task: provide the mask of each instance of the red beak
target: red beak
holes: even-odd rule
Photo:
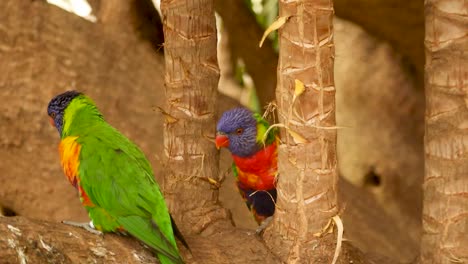
[[[222,147],[228,147],[229,145],[229,138],[225,135],[217,135],[215,141],[217,149],[220,149]]]
[[[54,127],[55,127],[55,123],[53,118],[50,117],[49,120],[50,124]]]

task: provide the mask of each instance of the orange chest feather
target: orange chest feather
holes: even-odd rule
[[[79,184],[80,180],[78,173],[79,166],[80,162],[80,156],[81,146],[75,140],[79,137],[73,136],[69,136],[62,140],[59,145],[59,150],[61,162],[62,167],[66,176],[69,181],[78,191],[83,205],[86,206],[93,206],[93,204],[88,196],[83,189]]]
[[[66,176],[71,184],[76,188],[78,188],[78,183],[79,179],[78,177],[79,159],[81,147],[76,141],[77,137],[70,136],[65,138],[60,142],[59,146],[59,150],[61,162],[62,167]]]

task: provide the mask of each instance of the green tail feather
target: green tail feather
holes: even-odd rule
[[[182,264],[184,263],[182,259],[179,254],[178,250],[164,235],[155,224],[153,220],[144,218],[139,216],[128,216],[126,217],[119,217],[117,221],[121,224],[126,231],[152,248],[156,251],[159,259],[162,264]]]

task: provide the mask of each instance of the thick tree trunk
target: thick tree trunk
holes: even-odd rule
[[[198,233],[207,228],[211,223],[221,219],[227,219],[228,213],[216,204],[218,199],[218,191],[213,189],[210,180],[218,181],[218,163],[219,155],[214,145],[208,138],[214,138],[216,118],[217,90],[217,84],[219,76],[216,54],[216,29],[214,13],[213,0],[200,0],[196,1],[182,0],[173,1],[163,0],[161,4],[165,37],[166,85],[166,91],[167,99],[164,144],[167,161],[164,188],[171,212],[187,230]]]
[[[426,168],[424,182],[423,236],[421,247],[421,263],[463,263],[468,262],[468,136],[467,128],[468,112],[468,35],[468,19],[466,1],[460,0],[426,0],[425,4],[426,16],[426,36],[425,40],[426,54],[426,124],[425,147]]]
[[[333,257],[335,236],[323,230],[338,212],[337,204],[336,139],[335,120],[335,92],[333,74],[334,48],[333,37],[333,4],[331,0],[325,1],[304,0],[300,1],[284,1],[280,2],[280,17],[290,17],[280,32],[280,48],[277,95],[279,117],[281,122],[307,139],[307,142],[299,142],[285,132],[282,136],[283,142],[279,148],[279,173],[277,206],[272,227],[266,232],[267,243],[280,258],[289,263],[330,263]],[[295,101],[295,80],[302,82],[306,86],[303,93],[296,93],[298,97]]]

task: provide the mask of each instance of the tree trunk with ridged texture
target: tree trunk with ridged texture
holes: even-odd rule
[[[165,43],[165,57],[166,71],[165,78],[167,102],[165,110],[164,147],[166,163],[163,185],[169,208],[179,225],[184,226],[184,231],[198,233],[203,231],[215,222],[226,219],[228,215],[227,211],[217,205],[218,191],[214,190],[207,179],[218,180],[218,163],[219,155],[214,145],[208,138],[214,138],[216,118],[217,86],[219,75],[216,54],[216,28],[213,4],[213,0],[162,0],[161,5]]]
[[[278,201],[273,223],[265,235],[268,246],[284,261],[291,263],[331,263],[335,246],[335,234],[322,231],[338,212],[336,182],[337,184],[336,137],[335,122],[335,91],[333,75],[334,57],[333,28],[333,2],[329,0],[319,0],[288,1],[284,0],[279,2],[280,8],[280,17],[284,16],[291,17],[279,31],[280,47],[278,73],[278,84],[276,94],[280,122],[307,139],[306,143],[297,142],[286,132],[282,133],[282,143],[279,147],[279,162]],[[295,92],[295,79],[305,84],[305,91],[293,100]]]
[[[468,11],[466,1],[460,0],[425,0],[426,32],[425,40],[426,56],[425,78],[426,92],[425,171],[424,188],[423,234],[421,246],[421,263],[463,263],[468,262],[468,34]]]

